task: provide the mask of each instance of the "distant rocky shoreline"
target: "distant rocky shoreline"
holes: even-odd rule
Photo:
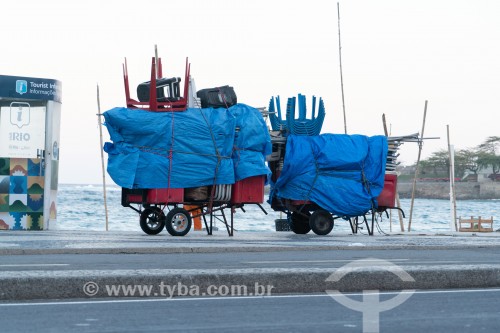
[[[456,200],[467,200],[490,199],[500,199],[500,182],[457,182],[455,185]],[[450,187],[449,182],[416,182],[415,197],[417,198],[440,199],[449,199]],[[411,198],[413,185],[413,182],[398,182],[398,191],[400,198]]]

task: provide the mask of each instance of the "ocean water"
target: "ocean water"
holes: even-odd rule
[[[102,185],[83,185],[59,184],[58,196],[57,229],[66,230],[105,230],[105,212]],[[411,230],[416,233],[421,232],[433,233],[450,231],[450,202],[446,200],[428,199],[414,199]],[[106,191],[108,211],[108,224],[109,230],[142,232],[139,225],[139,214],[130,208],[121,207],[121,188],[116,186],[108,186]],[[257,205],[245,205],[245,213],[238,209],[234,216],[234,227],[236,231],[275,231],[275,219],[287,217],[272,210],[268,204],[264,202],[263,206],[269,215],[264,214]],[[500,221],[500,200],[457,200],[457,217],[481,216],[485,218],[493,217],[494,221]],[[397,210],[392,210],[389,219],[384,212],[378,219],[380,230],[384,232],[396,232],[401,231]],[[402,220],[406,231],[409,220],[411,199],[401,199],[401,207],[407,216]],[[349,222],[337,219],[332,233],[345,233],[350,231]],[[226,228],[220,221],[215,224],[220,230]],[[494,229],[500,227],[499,223],[494,223]]]

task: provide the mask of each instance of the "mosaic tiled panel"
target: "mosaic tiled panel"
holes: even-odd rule
[[[40,159],[14,158],[0,158],[0,230],[43,230],[43,216],[44,170],[40,164]]]

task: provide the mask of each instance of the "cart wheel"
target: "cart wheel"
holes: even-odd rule
[[[329,234],[332,230],[334,225],[334,221],[332,216],[328,211],[320,209],[313,212],[309,219],[309,224],[313,232],[318,235],[325,235]]]
[[[299,213],[294,211],[291,215],[291,223],[290,227],[293,232],[297,234],[307,234],[311,229],[310,225],[309,224],[309,216],[310,216],[309,212],[305,212]],[[306,213],[306,216],[302,215]]]
[[[165,225],[165,216],[163,212],[160,208],[156,207],[150,207],[144,209],[140,215],[140,227],[146,234],[153,235],[160,233]]]
[[[166,229],[170,235],[175,236],[183,236],[187,234],[191,228],[192,220],[190,213],[186,210],[182,208],[176,207],[169,212],[166,217]]]

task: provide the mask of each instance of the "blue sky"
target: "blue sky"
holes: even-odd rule
[[[100,85],[102,111],[124,105],[122,62],[127,58],[132,91],[141,82],[149,80],[150,62],[156,43],[164,64],[164,73],[168,76],[183,76],[185,58],[190,60],[198,89],[228,84],[234,87],[240,102],[257,107],[267,106],[271,96],[280,95],[283,100],[299,93],[323,97],[327,114],[322,132],[344,133],[339,70],[337,16],[336,1],[303,1],[213,1],[193,0],[171,1],[90,1],[81,2],[50,0],[43,1],[25,0],[3,4],[0,25],[3,41],[0,57],[0,74],[52,78],[63,82],[60,176],[60,183],[98,183],[102,180],[97,120],[96,83]],[[442,138],[427,141],[422,149],[424,158],[434,151],[447,148],[446,125],[450,126],[451,140],[457,149],[474,147],[490,136],[500,136],[500,42],[500,2],[492,0],[464,1],[460,0],[380,1],[340,0],[341,17],[342,57],[348,134],[383,135],[382,116],[384,112],[393,135],[413,134],[421,130],[425,99],[429,100],[425,136]],[[400,160],[406,164],[412,164],[417,158],[417,145],[408,143],[402,146]]]

